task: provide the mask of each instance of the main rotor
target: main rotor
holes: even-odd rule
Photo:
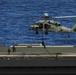
[[[40,18],[45,18],[45,20],[48,20],[50,18],[76,18],[76,16],[49,16],[49,14],[48,13],[44,13],[44,14],[45,15]]]

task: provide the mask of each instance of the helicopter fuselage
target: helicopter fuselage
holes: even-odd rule
[[[40,21],[30,26],[32,27],[28,28],[31,30],[38,31],[51,32],[60,32],[69,33],[74,31],[70,28],[65,27],[63,26],[58,22],[51,20],[46,20],[48,21],[41,20],[43,21]]]

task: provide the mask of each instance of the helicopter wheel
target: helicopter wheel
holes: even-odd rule
[[[45,34],[47,35],[48,33],[46,30]]]
[[[38,34],[38,31],[36,31],[36,34]]]

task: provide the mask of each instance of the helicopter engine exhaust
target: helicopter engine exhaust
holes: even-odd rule
[[[38,31],[36,31],[36,34],[38,34]]]

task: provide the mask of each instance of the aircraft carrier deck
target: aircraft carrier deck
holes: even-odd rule
[[[13,52],[12,50],[12,46],[8,47],[0,46],[0,67],[6,67],[4,66],[8,67],[12,66],[13,67],[22,67],[20,66],[29,67],[33,67],[37,66],[40,67],[38,66],[44,67],[49,66],[47,67],[52,66],[76,66],[76,46],[46,46],[46,50],[41,44],[37,45],[39,44],[19,44],[15,46],[16,52]],[[8,49],[9,47],[11,51],[9,55],[8,53]]]
[[[13,67],[11,68],[18,67],[16,68],[20,67],[24,68],[27,67],[25,68],[30,68],[34,69],[32,68],[39,67],[37,68],[41,67],[45,68],[43,67],[76,67],[76,46],[46,46],[46,48],[45,48],[40,44],[17,44],[19,45],[15,45],[16,52],[13,52],[12,49],[13,46],[8,47],[0,46],[0,67],[1,69],[5,67],[9,67],[7,68]],[[9,55],[8,52],[8,51],[9,47],[11,51]],[[36,69],[32,70],[34,71]],[[40,70],[39,68],[38,72]],[[30,69],[29,71],[31,72]],[[55,71],[58,72],[60,71]],[[68,70],[67,72],[69,72]]]

